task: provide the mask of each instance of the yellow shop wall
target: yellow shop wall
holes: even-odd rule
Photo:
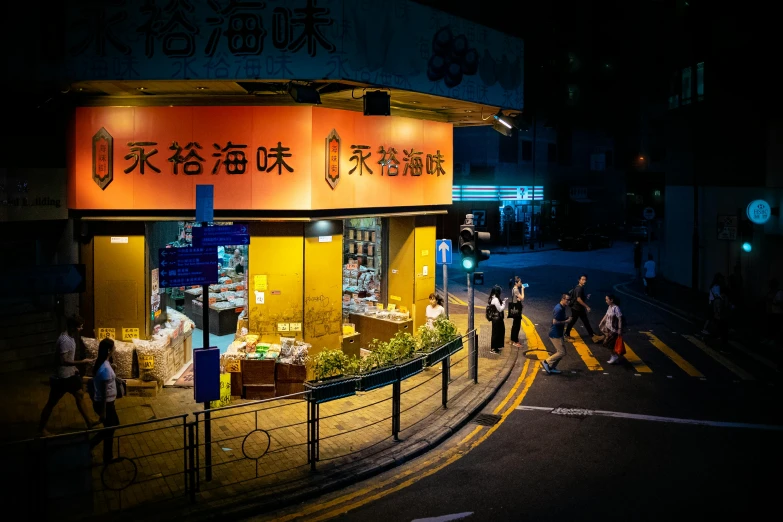
[[[414,295],[414,279],[415,217],[390,217],[389,222],[389,243],[388,290],[387,305],[396,304],[397,308],[404,306],[413,313]]]
[[[280,332],[277,327],[281,323],[303,323],[303,237],[299,236],[251,236],[249,250],[248,298],[249,326],[250,333],[260,334],[259,341],[278,344],[281,336],[303,339],[302,332]],[[266,275],[267,287],[264,291],[257,286],[257,275]],[[256,291],[264,292],[264,304],[256,304]]]
[[[114,339],[122,340],[122,328],[138,328],[140,338],[146,338],[149,308],[149,293],[146,288],[145,236],[127,236],[127,243],[112,243],[110,236],[96,236],[93,241],[94,326],[96,338],[100,328],[114,328]],[[94,332],[84,332],[84,336],[92,336]]]
[[[314,355],[325,349],[340,349],[342,337],[342,266],[343,235],[332,235],[332,242],[319,242],[319,237],[305,237],[304,242],[304,259],[305,273],[304,296],[304,340],[312,345],[310,355]]]
[[[429,295],[435,291],[435,272],[436,254],[435,250],[436,240],[436,226],[420,226],[415,228],[414,234],[415,254],[415,301],[411,314],[414,320],[414,330],[426,323],[426,308],[429,303]],[[427,275],[424,275],[424,267],[427,267]]]

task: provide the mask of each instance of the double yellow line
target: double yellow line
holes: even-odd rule
[[[393,476],[324,503],[320,503],[283,517],[275,517],[274,520],[282,522],[304,519],[314,522],[327,520],[346,513],[410,486],[422,479],[436,473],[457,461],[486,440],[503,424],[508,417],[522,402],[539,372],[536,363],[526,359],[520,374],[513,387],[492,412],[496,415],[500,414],[500,420],[491,427],[477,426],[454,447],[410,467]]]

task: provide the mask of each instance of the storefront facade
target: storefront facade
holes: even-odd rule
[[[413,328],[423,323],[427,298],[435,287],[435,217],[450,205],[452,192],[452,124],[396,117],[365,117],[361,113],[313,107],[237,107],[81,107],[75,111],[68,176],[69,207],[81,224],[81,260],[86,264],[88,285],[80,301],[87,329],[126,340],[151,337],[167,306],[175,306],[170,293],[156,282],[163,268],[157,250],[185,237],[183,226],[195,221],[196,185],[214,185],[215,222],[247,223],[250,235],[242,281],[230,281],[242,301],[232,310],[261,341],[278,342],[281,335],[304,340],[316,350],[341,347],[347,302],[351,304],[368,300],[409,310]],[[379,274],[371,289],[358,283],[361,272]]]

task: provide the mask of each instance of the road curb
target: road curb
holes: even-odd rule
[[[191,520],[204,520],[241,519],[288,507],[352,485],[399,466],[416,458],[437,447],[466,425],[491,401],[506,382],[519,361],[521,349],[516,349],[506,366],[487,383],[479,383],[475,394],[460,408],[455,416],[443,420],[443,424],[438,423],[417,433],[414,438],[400,442],[401,446],[375,458],[361,459],[326,472],[326,478],[318,484],[307,484],[306,479],[294,484],[302,484],[293,491],[273,491],[253,499],[250,494],[226,501],[217,506],[201,506],[192,511],[188,510],[187,517]]]
[[[670,305],[669,304],[647,296],[636,291],[632,290],[627,287],[632,281],[630,281],[623,283],[619,283],[613,286],[614,289],[617,293],[632,297],[659,308],[667,312],[680,318],[696,324],[697,326],[701,323],[703,319],[689,312],[682,310]]]

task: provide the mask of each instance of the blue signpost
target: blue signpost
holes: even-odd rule
[[[447,239],[440,240],[436,240],[436,247],[435,251],[436,255],[436,265],[442,265],[444,294],[444,307],[446,315],[448,317],[449,310],[448,287],[448,267],[452,262],[452,241]]]
[[[233,225],[229,225],[205,227],[206,226],[196,227],[192,228],[192,241],[194,247],[214,247],[228,245],[249,245],[250,241],[248,229],[248,225],[237,224]]]
[[[159,284],[161,288],[201,285],[207,285],[217,283],[218,278],[217,261],[217,253],[214,247],[173,248],[159,249],[160,268],[159,277]]]

